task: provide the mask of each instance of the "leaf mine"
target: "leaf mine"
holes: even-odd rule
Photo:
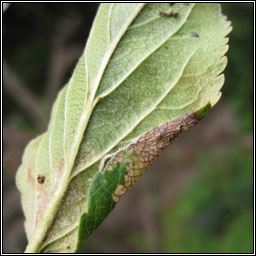
[[[128,174],[123,177],[125,181],[124,185],[118,184],[115,190],[112,198],[114,202],[118,202],[121,196],[125,194],[129,188],[133,185],[144,172],[167,146],[182,132],[195,125],[199,123],[200,119],[196,112],[191,114],[183,115],[174,119],[171,121],[163,124],[163,125],[156,127],[143,135],[134,143],[130,144],[127,148],[120,151],[113,156],[106,166],[106,171],[112,171],[118,163],[127,163],[126,169]]]

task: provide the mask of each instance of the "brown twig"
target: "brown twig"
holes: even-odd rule
[[[63,54],[65,47],[64,48],[64,43],[61,37],[59,36],[54,36],[52,39],[51,46],[51,50],[50,61],[48,70],[48,74],[46,84],[46,98],[50,105],[53,101],[56,95],[61,83],[61,79],[63,78],[63,71],[62,73],[63,67],[62,69],[64,58],[64,54]]]
[[[33,94],[25,88],[28,88],[22,83],[18,77],[11,69],[5,61],[3,63],[3,85],[6,90],[16,101],[24,110],[29,116],[31,119],[40,129],[45,128],[46,124],[47,124],[46,119],[43,113],[39,107],[38,104],[37,100]]]
[[[60,20],[57,24],[56,31],[63,31],[60,33],[53,33],[51,41],[51,49],[50,60],[46,85],[46,97],[50,105],[53,102],[61,85],[63,79],[65,75],[67,70],[71,66],[67,66],[75,61],[81,52],[78,55],[70,56],[69,46],[66,46],[66,43],[76,29],[81,23],[81,19],[78,18],[74,19],[69,18],[65,18]],[[74,53],[73,49],[72,47],[72,53]]]

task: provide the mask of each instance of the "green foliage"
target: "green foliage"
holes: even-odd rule
[[[164,213],[162,220],[162,245],[165,252],[182,253],[252,253],[253,249],[253,210],[252,206],[253,196],[253,157],[251,152],[245,152],[230,145],[230,147],[224,150],[220,156],[216,158],[208,154],[201,154],[201,176],[197,180],[192,182],[169,210]]]
[[[230,51],[228,52],[229,64],[225,72],[227,82],[223,90],[224,97],[229,101],[240,121],[237,129],[240,133],[252,131],[253,125],[253,92],[254,88],[253,83],[253,63],[252,58],[253,54],[253,26],[252,22],[254,13],[253,10],[253,3],[226,3],[222,5],[223,11],[232,21],[233,30],[230,36]]]
[[[211,108],[211,103],[207,103],[209,104],[205,104],[207,105],[196,111],[196,112],[200,119],[202,119],[207,115]]]
[[[96,228],[107,216],[111,211],[115,205],[115,203],[112,198],[116,189],[118,185],[124,185],[125,181],[123,176],[128,173],[126,169],[127,161],[122,163],[118,163],[112,171],[105,170],[102,174],[99,172],[94,176],[88,191],[89,196],[88,199],[88,212],[82,215],[80,222],[79,231],[79,245],[87,239],[87,238]]]

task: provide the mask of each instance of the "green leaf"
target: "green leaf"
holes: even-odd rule
[[[207,114],[211,106],[215,105],[221,95],[220,90],[224,81],[224,76],[219,74],[225,69],[227,60],[224,55],[228,49],[226,36],[231,30],[230,24],[222,14],[218,4],[176,4],[171,6],[166,3],[113,3],[100,4],[85,50],[78,62],[71,78],[65,87],[60,91],[54,104],[48,128],[46,132],[30,142],[26,148],[16,177],[17,185],[21,193],[22,206],[26,217],[25,228],[29,243],[25,252],[55,253],[60,252],[74,252],[83,241],[89,236],[112,209],[123,193],[130,187],[170,141],[182,131],[194,125]],[[113,157],[107,157],[111,152]]]

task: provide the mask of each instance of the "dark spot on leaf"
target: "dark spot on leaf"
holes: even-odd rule
[[[45,176],[38,175],[37,178],[37,180],[39,184],[43,184],[45,181]]]
[[[160,11],[158,11],[158,15],[165,17],[176,17],[178,15],[178,11],[172,11],[168,13]]]
[[[66,249],[70,249],[71,248],[71,244],[67,246]]]
[[[189,34],[193,37],[199,37],[198,33],[194,32],[192,32]]]
[[[173,3],[169,3],[169,6],[173,6],[175,3],[174,1]]]
[[[102,99],[102,97],[99,97],[97,101],[98,102],[100,102]]]
[[[168,49],[168,46],[166,45],[163,47],[166,49]]]

